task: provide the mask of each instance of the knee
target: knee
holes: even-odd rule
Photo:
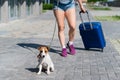
[[[58,29],[59,32],[63,32],[65,28],[64,26],[59,26]]]
[[[72,26],[71,28],[70,26],[70,31],[75,31],[76,28]]]

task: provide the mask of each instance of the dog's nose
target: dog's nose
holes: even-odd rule
[[[43,59],[45,56],[46,55],[43,55]]]

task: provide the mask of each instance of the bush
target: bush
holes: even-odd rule
[[[53,8],[53,4],[43,4],[43,10],[52,10]]]

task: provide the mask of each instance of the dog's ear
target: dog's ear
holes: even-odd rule
[[[49,52],[50,48],[49,46],[48,46],[46,46]]]
[[[41,46],[36,49],[40,50]]]

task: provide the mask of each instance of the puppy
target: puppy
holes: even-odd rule
[[[53,73],[54,69],[54,65],[52,61],[48,52],[48,47],[44,46],[39,47],[38,49],[40,52],[37,57],[38,59],[39,64],[38,65],[39,70],[37,74],[41,74],[41,70],[44,69],[48,70],[45,72],[48,74],[50,74],[50,71],[52,71]]]

